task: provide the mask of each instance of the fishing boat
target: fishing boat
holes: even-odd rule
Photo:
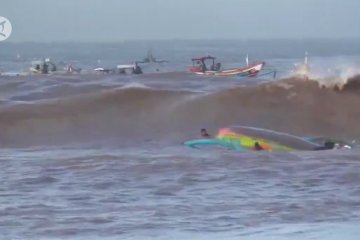
[[[138,62],[136,62],[132,64],[127,64],[117,65],[116,69],[118,74],[126,74],[128,70],[132,74],[142,74],[143,72],[141,68],[138,64]]]
[[[152,49],[149,49],[147,55],[142,61],[138,61],[138,63],[167,63],[168,61],[166,60],[158,59],[153,56]]]
[[[221,63],[216,61],[216,57],[210,56],[204,56],[206,57],[192,58],[193,65],[190,69],[190,72],[196,74],[200,75],[215,76],[229,76],[252,77],[256,77],[263,68],[265,66],[265,62],[261,62],[252,64],[247,64],[247,66],[243,67],[228,69],[222,69]],[[210,68],[208,66],[210,61]]]
[[[100,67],[93,69],[93,71],[98,72],[96,73],[117,74],[142,74],[143,72],[141,68],[138,64],[138,62],[136,62],[132,64],[121,64],[116,66],[116,68],[107,69]]]
[[[333,139],[325,137],[300,137],[286,133],[279,132],[267,129],[245,126],[231,126],[229,127],[219,129],[218,133],[215,138],[210,138],[196,139],[184,142],[184,145],[191,148],[202,149],[206,149],[214,147],[217,148],[223,148],[242,152],[245,151],[261,150],[268,151],[296,151],[331,150],[329,149],[339,150],[352,149],[355,142],[350,143],[337,139]]]
[[[33,74],[51,74],[57,71],[57,69],[56,65],[52,62],[51,62],[49,58],[47,58],[43,60],[39,60],[33,61],[31,62],[31,66],[29,69],[30,73]]]

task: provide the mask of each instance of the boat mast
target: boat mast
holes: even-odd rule
[[[304,62],[305,65],[308,65],[308,53],[309,52],[305,51],[305,55]]]

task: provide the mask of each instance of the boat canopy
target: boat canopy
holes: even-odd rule
[[[212,56],[208,55],[210,56],[206,56],[197,58],[192,58],[192,61],[202,61],[202,62],[206,60],[214,60],[217,58]]]

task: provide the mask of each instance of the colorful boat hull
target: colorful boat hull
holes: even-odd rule
[[[201,148],[212,145],[214,146],[218,146],[237,151],[255,150],[255,145],[257,144],[261,146],[262,150],[267,151],[284,151],[309,150],[313,150],[320,145],[304,139],[293,135],[277,132],[265,129],[255,128],[243,126],[235,126],[233,127],[220,129],[215,139],[198,139],[185,142],[184,144],[189,147],[196,148]]]
[[[258,63],[250,65],[246,67],[230,69],[225,70],[213,71],[208,71],[210,70],[205,71],[201,71],[197,68],[192,68],[191,67],[190,72],[198,75],[215,76],[233,76],[250,77],[254,77],[262,70],[265,65],[264,61],[263,63]]]

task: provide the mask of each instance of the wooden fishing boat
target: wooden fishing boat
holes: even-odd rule
[[[262,70],[265,65],[265,62],[256,63],[248,65],[243,67],[228,69],[222,69],[221,64],[220,62],[216,62],[216,58],[211,56],[204,56],[206,57],[194,58],[192,59],[193,65],[190,69],[190,72],[196,74],[200,75],[215,76],[231,76],[252,77],[256,77],[258,73]],[[208,63],[210,60],[210,67],[208,67]]]

